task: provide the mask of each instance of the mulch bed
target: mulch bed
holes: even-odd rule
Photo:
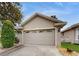
[[[79,56],[79,53],[75,51],[69,52],[68,53],[66,48],[58,48],[60,52],[63,56]]]

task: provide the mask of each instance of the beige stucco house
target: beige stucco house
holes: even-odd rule
[[[29,19],[28,19],[23,23],[22,24],[23,29],[22,30],[22,40],[24,45],[46,45],[55,46],[59,45],[60,41],[61,41],[60,38],[60,30],[66,23],[66,22],[58,20],[59,19],[55,17],[57,16],[46,16],[42,14],[38,13],[33,14]],[[21,37],[20,35],[19,38]]]
[[[78,23],[76,24],[75,24],[62,31],[62,37],[65,42],[70,42],[75,43],[79,43],[79,23]]]

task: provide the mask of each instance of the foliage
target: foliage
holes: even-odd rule
[[[3,22],[2,30],[1,37],[1,41],[3,48],[8,48],[13,46],[14,44],[15,39],[15,35],[13,23],[9,20],[5,20],[7,21]]]
[[[61,43],[61,47],[65,48],[69,48],[69,49],[79,52],[79,45],[73,43],[69,43],[63,42]]]
[[[14,2],[0,2],[0,20],[3,21],[7,19],[13,22],[13,23],[18,22],[20,22],[22,17],[21,11],[21,7],[20,3]]]

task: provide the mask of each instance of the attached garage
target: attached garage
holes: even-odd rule
[[[55,16],[53,17],[54,16],[51,17],[43,15],[39,13],[36,13],[32,16],[26,21],[22,24],[23,29],[22,32],[22,38],[24,46],[25,45],[29,45],[27,44],[32,45],[44,45],[57,46],[60,41],[61,40],[57,40],[60,39],[59,34],[60,36],[60,31],[59,33],[61,27],[62,28],[65,24],[65,22],[58,20]]]
[[[25,40],[24,38],[24,44],[25,44],[28,45],[26,44],[35,45],[52,45],[50,46],[55,45],[55,41],[54,43],[55,39],[55,30],[53,29],[48,29],[46,30],[32,30],[24,32],[24,36]]]

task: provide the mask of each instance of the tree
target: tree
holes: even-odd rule
[[[8,19],[14,23],[16,23],[16,22],[20,23],[22,16],[21,11],[21,7],[20,3],[14,2],[0,2],[0,19],[3,23],[3,21]]]
[[[2,31],[1,36],[1,41],[3,48],[8,48],[13,46],[15,41],[15,33],[13,23],[9,20],[5,20],[3,23]]]

